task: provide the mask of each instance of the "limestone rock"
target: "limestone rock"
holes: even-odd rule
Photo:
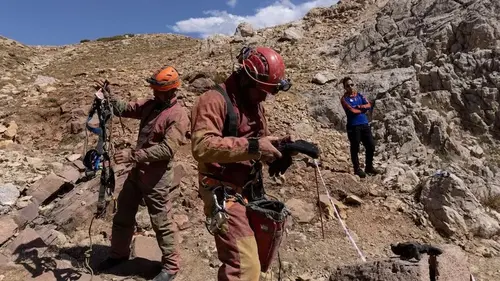
[[[57,82],[57,81],[55,78],[47,76],[39,75],[38,75],[34,82],[34,85],[43,87],[44,86],[52,85],[53,84]]]
[[[329,280],[334,281],[353,281],[357,280],[376,281],[380,280],[389,281],[409,280],[410,281],[428,281],[430,276],[428,256],[424,255],[418,263],[404,261],[397,259],[369,261],[369,262],[338,267],[333,272]],[[452,245],[443,245],[438,247],[443,250],[443,254],[437,256],[437,270],[439,273],[439,280],[448,281],[469,281],[470,275],[471,274],[468,263],[467,256],[459,247]]]
[[[241,22],[237,27],[234,35],[236,36],[247,37],[252,37],[255,33],[254,29],[250,23],[246,22]]]
[[[316,84],[323,85],[329,82],[334,81],[335,81],[336,78],[331,73],[327,72],[320,72],[315,74],[312,80],[312,82]]]
[[[388,260],[384,260],[382,261],[375,261],[357,265],[352,265],[340,267],[334,271],[329,280],[332,281],[352,281],[359,280],[374,281],[378,280],[391,281],[407,280],[408,281],[423,281],[429,279],[424,279],[422,271],[421,265],[395,260],[394,261]]]
[[[423,203],[424,209],[427,213],[431,222],[438,231],[447,236],[455,236],[459,237],[471,234],[484,238],[488,238],[500,234],[500,228],[499,221],[493,216],[488,213],[467,187],[463,180],[452,174],[447,177],[438,175],[430,177],[425,181],[421,187],[420,201]]]
[[[6,184],[0,185],[0,205],[2,205],[11,206],[15,204],[20,194],[18,187],[12,184],[12,183],[8,183]]]
[[[11,121],[8,125],[6,130],[3,133],[3,138],[9,140],[11,140],[15,138],[17,134],[18,128],[18,126],[15,121]]]
[[[296,199],[294,198],[287,201],[286,201],[285,205],[289,208],[291,212],[293,217],[300,223],[307,223],[311,221],[314,217],[315,215],[314,205],[303,201],[304,200]]]
[[[282,37],[281,38],[282,41],[290,41],[295,42],[300,40],[303,38],[302,31],[295,27],[290,27],[285,30]]]
[[[383,183],[387,185],[390,184],[394,187],[404,192],[409,192],[413,190],[417,185],[420,181],[418,177],[409,165],[399,163],[395,163],[389,165],[386,169],[385,176],[384,174],[385,179],[384,179]]]

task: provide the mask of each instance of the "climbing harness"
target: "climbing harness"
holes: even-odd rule
[[[84,165],[86,169],[85,173],[87,177],[94,177],[99,170],[101,172],[96,217],[102,217],[105,213],[106,208],[111,200],[115,201],[114,195],[115,183],[114,171],[111,165],[110,151],[112,150],[111,134],[112,130],[112,122],[109,122],[112,118],[113,114],[113,108],[109,98],[109,94],[106,89],[109,83],[106,79],[101,88],[96,92],[92,107],[89,112],[87,120],[85,124],[87,129],[98,136],[98,141],[95,149],[87,150],[88,138],[87,130],[86,132]],[[97,115],[99,123],[97,127],[91,127],[90,122],[95,115]],[[107,127],[108,121],[109,123],[109,133]],[[117,208],[115,203],[114,209]]]
[[[95,93],[95,97],[87,119],[85,125],[87,129],[84,148],[85,152],[83,163],[86,169],[85,174],[87,178],[94,178],[99,170],[100,172],[100,187],[98,195],[97,210],[91,220],[88,231],[90,243],[90,247],[85,253],[85,267],[89,270],[92,281],[94,273],[90,265],[90,261],[92,254],[92,236],[91,231],[93,223],[96,218],[102,218],[105,214],[111,200],[113,203],[113,213],[116,212],[116,199],[114,195],[115,185],[115,176],[111,161],[110,153],[113,149],[111,140],[112,130],[112,124],[111,120],[113,115],[113,108],[110,101],[109,92],[106,90],[109,83],[106,79],[101,88]],[[98,141],[95,149],[87,150],[89,136],[87,130],[98,136]],[[91,127],[90,122],[95,115],[97,115],[99,123],[97,127]],[[109,131],[106,127],[109,121]]]

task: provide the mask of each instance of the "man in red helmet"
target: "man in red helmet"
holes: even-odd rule
[[[285,67],[282,57],[274,50],[266,47],[250,48],[244,47],[238,56],[241,67],[229,76],[226,81],[201,95],[192,107],[192,151],[194,158],[198,161],[199,181],[199,192],[204,202],[204,213],[212,223],[210,227],[216,225],[214,233],[219,260],[223,263],[218,272],[218,281],[233,280],[258,281],[261,269],[259,261],[257,241],[246,214],[245,203],[250,201],[263,192],[261,172],[263,162],[269,163],[282,156],[275,146],[281,141],[289,141],[289,137],[280,138],[270,135],[262,102],[270,95],[274,95],[281,91],[287,91],[291,85],[285,78]],[[224,207],[225,213],[217,212],[218,206]],[[222,185],[224,192],[220,193]]]
[[[159,246],[162,252],[163,270],[152,280],[157,281],[170,281],[174,279],[179,269],[178,251],[174,237],[176,230],[172,217],[172,206],[169,191],[172,186],[174,176],[173,163],[174,156],[179,147],[188,143],[187,137],[190,127],[188,114],[182,106],[177,102],[176,91],[181,85],[179,74],[173,67],[167,66],[156,72],[152,77],[147,79],[155,97],[131,102],[112,100],[115,114],[123,117],[141,120],[137,145],[134,149],[121,150],[115,154],[115,163],[131,163],[135,166],[130,172],[119,195],[117,204],[118,208],[113,220],[111,247],[110,257],[100,264],[99,270],[103,271],[115,266],[129,259],[131,241],[133,236],[135,224],[135,218],[140,202],[144,199]]]

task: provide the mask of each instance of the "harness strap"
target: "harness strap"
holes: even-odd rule
[[[218,84],[213,87],[213,89],[217,91],[224,97],[226,104],[226,117],[224,123],[223,135],[226,136],[230,136],[237,137],[238,133],[237,129],[238,127],[238,123],[237,116],[234,110],[233,105],[229,96],[225,90]]]
[[[98,136],[98,142],[96,148],[91,150],[86,153],[84,161],[88,170],[93,174],[98,170],[101,163],[103,164],[100,180],[100,186],[98,195],[97,210],[96,216],[102,216],[105,212],[107,205],[106,196],[113,196],[115,188],[115,180],[114,171],[110,164],[111,160],[107,150],[108,134],[106,127],[106,123],[109,121],[113,114],[113,110],[110,105],[108,100],[102,100],[98,98],[95,98],[86,122],[86,128],[91,132]],[[96,113],[99,121],[98,127],[92,127],[89,123]]]

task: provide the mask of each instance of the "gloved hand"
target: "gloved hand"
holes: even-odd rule
[[[95,84],[94,87],[97,91],[98,90],[102,89],[108,93],[111,93],[111,90],[109,82],[106,80],[95,80]]]
[[[270,162],[280,158],[282,155],[280,151],[278,150],[274,144],[275,143],[279,140],[279,138],[270,136],[265,137],[261,138],[258,140],[259,144],[259,150],[261,154],[261,158],[260,159],[265,162]]]
[[[298,140],[294,142],[282,143],[276,148],[282,153],[282,157],[272,162],[269,166],[269,176],[276,176],[280,174],[284,174],[291,165],[293,161],[292,158],[292,154],[302,153],[307,155],[313,158],[318,158],[320,153],[318,148],[315,144],[302,140]]]

